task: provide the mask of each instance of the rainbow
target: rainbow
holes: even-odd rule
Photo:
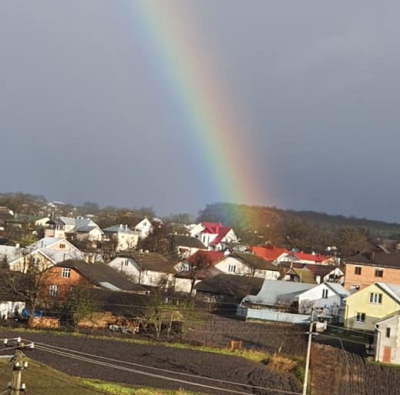
[[[246,204],[259,204],[266,203],[261,189],[262,179],[254,167],[253,153],[248,150],[249,144],[246,140],[246,131],[238,130],[237,121],[231,110],[229,93],[216,79],[212,72],[214,62],[205,55],[206,51],[199,54],[198,50],[201,46],[190,22],[190,15],[184,15],[183,10],[174,1],[128,0],[136,23],[140,23],[155,57],[167,86],[186,118],[188,130],[191,136],[193,149],[197,149],[197,157],[204,161],[204,172],[219,201]]]

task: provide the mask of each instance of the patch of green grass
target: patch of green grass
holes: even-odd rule
[[[175,391],[173,390],[165,390],[149,388],[139,388],[131,386],[129,387],[97,380],[84,380],[83,382],[87,385],[101,391],[105,391],[112,395],[204,395],[201,393],[197,393],[180,390]]]

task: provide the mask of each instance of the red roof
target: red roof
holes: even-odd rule
[[[202,224],[204,228],[203,233],[217,234],[216,238],[209,244],[212,245],[218,245],[223,239],[231,229],[232,228],[226,227],[225,227],[220,223],[215,223],[203,222]]]
[[[259,256],[265,259],[270,262],[273,262],[283,254],[291,252],[284,248],[280,248],[272,246],[268,246],[266,247],[251,247],[250,249],[254,254]]]
[[[322,262],[327,260],[328,259],[326,256],[319,254],[312,254],[301,252],[297,253],[292,253],[290,254],[301,260],[305,260],[315,262]]]
[[[199,250],[189,258],[189,261],[193,264],[195,264],[197,260],[197,257],[200,256],[204,258],[204,260],[206,260],[213,265],[214,265],[224,258],[225,254],[221,251],[209,251]]]
[[[203,233],[219,234],[219,232],[220,228],[224,228],[223,227],[221,223],[214,223],[206,222],[202,222],[203,227],[205,228],[203,231]]]

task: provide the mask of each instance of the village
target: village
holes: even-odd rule
[[[179,229],[167,235],[170,252],[167,256],[141,247],[143,242],[163,226],[161,219],[144,217],[131,227],[120,222],[102,229],[95,221],[95,216],[66,216],[53,214],[41,216],[20,215],[3,206],[0,211],[0,230],[2,234],[0,249],[3,282],[0,312],[3,321],[24,316],[29,319],[29,326],[60,328],[64,323],[55,310],[67,303],[82,290],[96,296],[97,305],[75,313],[75,325],[139,332],[141,326],[156,321],[160,324],[157,337],[166,322],[183,320],[179,306],[169,306],[180,301],[195,301],[225,314],[245,321],[274,322],[309,325],[311,319],[316,322],[315,329],[322,330],[331,327],[365,334],[365,339],[371,339],[365,345],[368,356],[376,361],[392,364],[400,363],[398,346],[400,333],[400,245],[394,242],[374,246],[373,250],[342,258],[332,248],[330,254],[306,253],[269,244],[257,245],[243,245],[233,229],[220,223],[204,222],[180,225]],[[137,298],[153,300],[157,295],[159,303],[174,312],[174,318],[164,312],[162,317],[150,317],[141,311],[126,313],[109,307],[121,299],[126,304],[137,304]],[[25,229],[36,236],[38,240],[23,246],[5,236]]]

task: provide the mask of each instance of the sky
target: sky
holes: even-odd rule
[[[194,215],[208,204],[222,201],[299,210],[308,210],[400,222],[400,184],[398,180],[400,133],[400,78],[398,73],[400,60],[400,2],[367,0],[307,1],[217,0],[72,0],[61,2],[50,0],[3,0],[0,5],[0,192],[24,192],[43,195],[48,199],[78,204],[88,201],[123,207],[153,207],[158,216],[186,212]]]

